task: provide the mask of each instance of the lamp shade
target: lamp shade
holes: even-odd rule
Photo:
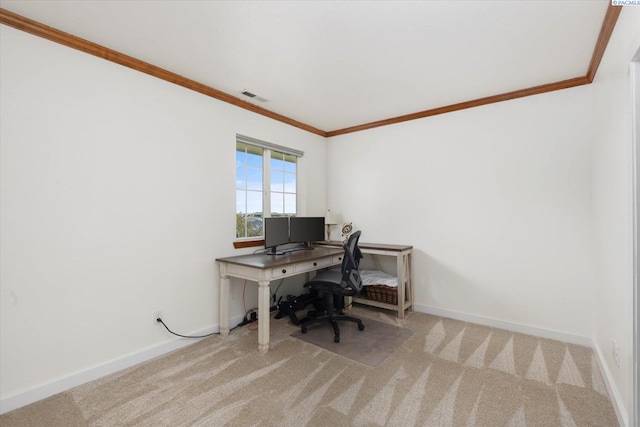
[[[325,225],[333,225],[337,224],[337,222],[334,215],[331,210],[327,210],[326,214],[325,215]]]

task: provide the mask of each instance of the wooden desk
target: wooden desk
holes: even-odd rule
[[[379,255],[396,257],[396,266],[398,282],[398,304],[394,305],[365,298],[353,298],[354,302],[367,305],[396,311],[398,318],[403,319],[405,316],[405,310],[413,310],[413,287],[411,258],[412,250],[412,246],[406,245],[377,244],[373,243],[360,243],[359,241],[358,246],[363,254]],[[342,242],[336,241],[320,242],[319,245],[330,247],[341,247]]]
[[[261,353],[266,353],[269,348],[270,296],[270,284],[271,280],[293,276],[341,264],[344,252],[341,246],[335,247],[317,247],[313,250],[303,250],[280,255],[253,254],[215,259],[219,263],[220,273],[220,333],[222,337],[229,334],[230,312],[230,278],[234,277],[253,281],[258,283],[258,348]]]

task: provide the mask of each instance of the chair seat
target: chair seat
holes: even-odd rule
[[[340,286],[342,279],[342,272],[338,270],[328,270],[319,273],[313,278],[307,282],[306,282],[304,286],[307,287],[313,286],[315,284],[334,284]]]

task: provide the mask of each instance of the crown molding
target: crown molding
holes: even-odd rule
[[[589,84],[593,81],[623,6],[609,4],[587,72],[585,76],[565,80],[463,102],[391,118],[327,132],[290,118],[268,110],[208,86],[153,65],[89,41],[80,38],[0,8],[0,23],[113,62],[197,92],[323,137],[331,137],[403,122],[480,106]]]
[[[623,6],[615,6],[609,4],[599,35],[592,57],[586,76],[590,84],[594,80],[600,63],[608,44],[610,38],[612,34]]]
[[[534,87],[459,103],[433,109],[351,127],[327,132],[327,137],[335,136],[369,129],[441,114],[452,112],[503,101],[560,90],[592,83],[618,18],[623,6],[615,6],[609,4],[587,72],[585,76],[542,85]]]
[[[147,74],[205,95],[304,130],[325,137],[327,132],[268,110],[198,82],[124,54],[32,20],[0,8],[0,23],[75,49]]]
[[[331,137],[378,127],[385,126],[426,117],[458,111],[484,105],[515,99],[583,85],[590,83],[585,76],[533,87],[463,102],[396,117],[338,130],[327,132],[327,137]]]

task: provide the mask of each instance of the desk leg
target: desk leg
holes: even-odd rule
[[[219,323],[220,333],[221,336],[226,336],[229,334],[230,312],[230,306],[229,308],[230,300],[230,277],[221,273],[220,278],[219,313],[220,319]]]
[[[404,319],[405,317],[404,309],[405,305],[406,275],[406,265],[404,256],[401,255],[397,257],[397,265],[396,263],[398,285],[397,290],[398,294],[397,315],[399,319]]]
[[[351,296],[345,296],[344,298],[344,302],[345,306],[344,309],[348,311],[351,311],[352,309],[353,297]]]
[[[267,353],[269,349],[270,325],[270,281],[261,281],[257,283],[259,284],[258,293],[258,348],[261,354]]]
[[[408,311],[414,311],[414,300],[413,302],[414,294],[413,290],[412,261],[412,255],[410,251],[406,256],[406,280],[408,284],[407,289],[407,299],[410,304]]]

